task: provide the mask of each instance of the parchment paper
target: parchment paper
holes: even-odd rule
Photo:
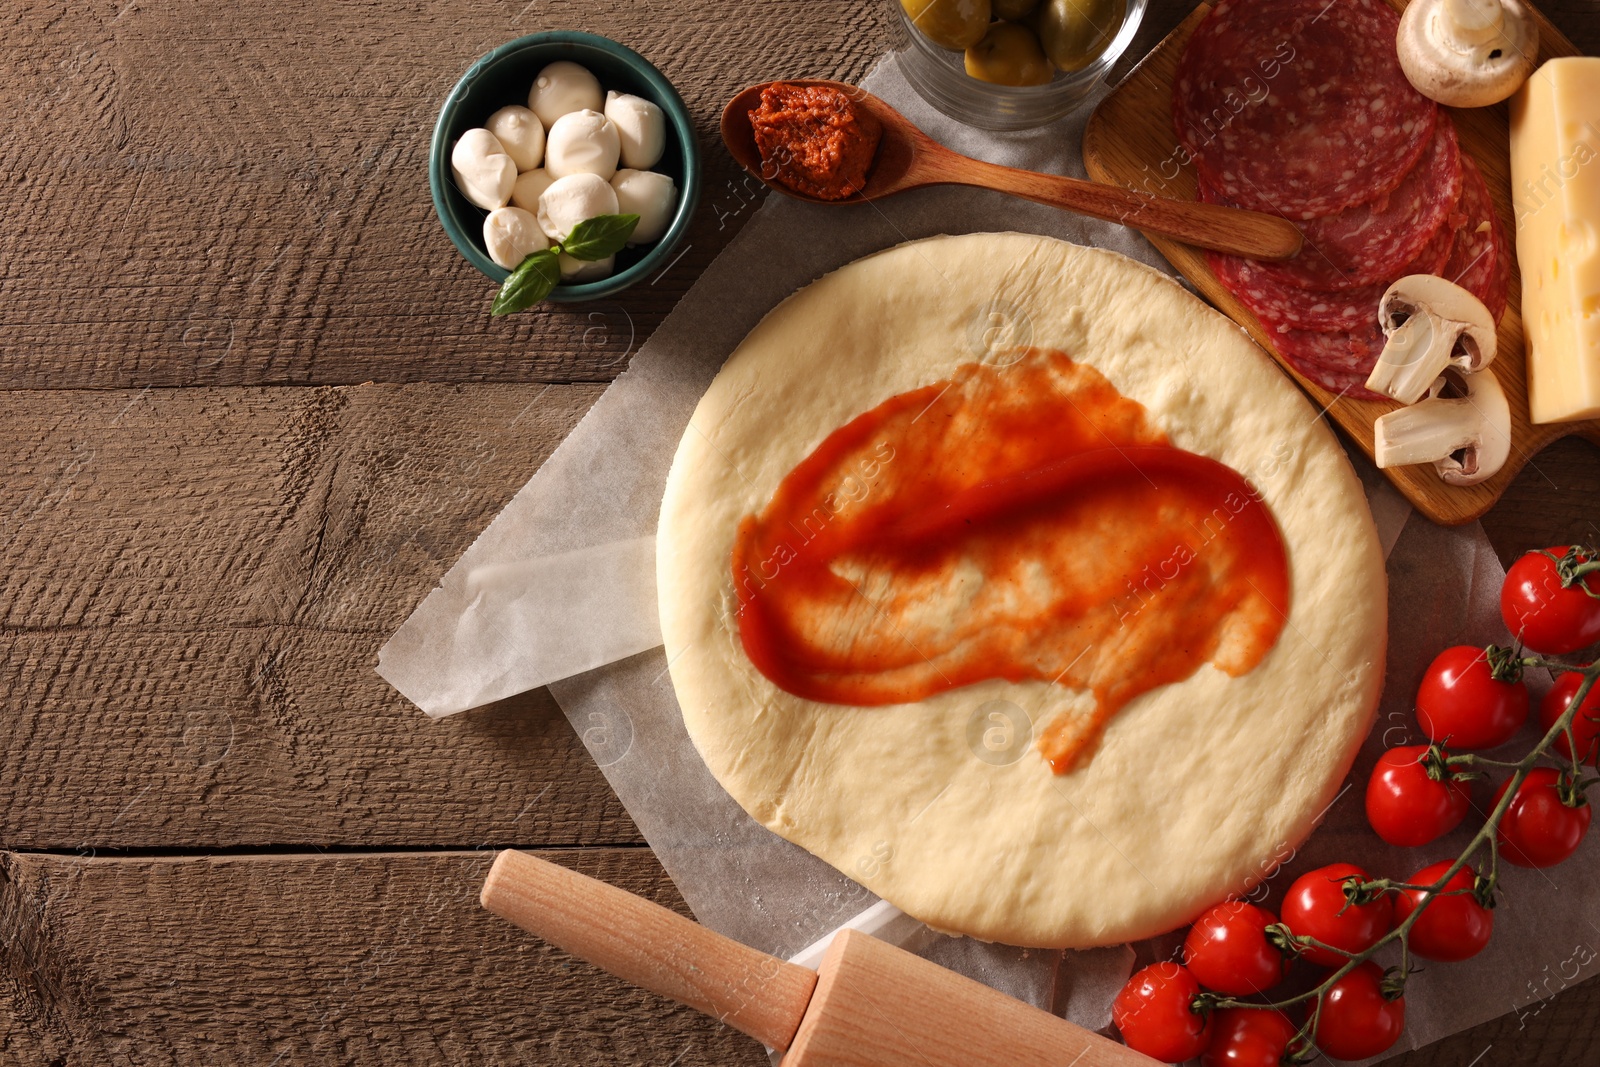
[[[757,948],[789,957],[874,903],[876,898],[829,866],[760,827],[716,784],[685,734],[656,628],[654,578],[647,551],[672,455],[696,403],[727,355],[766,312],[801,285],[858,257],[907,240],[944,233],[1018,229],[1111,248],[1166,270],[1166,263],[1135,232],[982,191],[936,188],[871,205],[823,208],[771,196],[582,421],[382,650],[378,671],[430,715],[452,714],[546,683],[695,914],[704,923]],[[1296,853],[1285,843],[1258,892],[1272,907],[1298,872],[1341,858],[1399,877],[1459,850],[1455,838],[1419,850],[1388,850],[1364,824],[1361,787],[1382,748],[1417,737],[1409,700],[1431,656],[1449,644],[1502,639],[1494,595],[1503,572],[1479,527],[1444,530],[1417,518],[1384,479],[1357,457],[1390,562],[1390,670],[1380,721],[1322,828]],[[1475,961],[1431,968],[1411,984],[1407,1033],[1396,1053],[1515,1009],[1521,1009],[1592,972],[1600,937],[1600,852],[1587,845],[1573,861],[1551,872],[1504,871],[1506,893],[1490,948]],[[1172,936],[1134,946],[1068,953],[1029,951],[944,936],[920,939],[922,955],[1096,1030],[1108,1025],[1110,1000],[1133,966],[1176,950]],[[1083,176],[1077,150],[1092,100],[1079,113],[1043,130],[998,135],[964,127],[932,111],[908,88],[891,61],[881,64],[863,82],[942,143],[994,162]]]

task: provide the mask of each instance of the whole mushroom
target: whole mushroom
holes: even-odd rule
[[[1444,105],[1456,107],[1484,107],[1507,99],[1526,81],[1534,67],[1539,45],[1538,27],[1523,0],[1412,0],[1402,15],[1396,41],[1398,57],[1408,79],[1420,93]]]
[[[1493,476],[1504,466],[1510,451],[1510,409],[1502,388],[1493,373],[1463,374],[1451,367],[1431,385],[1426,400],[1382,415],[1374,424],[1374,460],[1380,469],[1411,464],[1432,463],[1445,483],[1458,486],[1475,485]]]
[[[1366,383],[1368,389],[1409,405],[1417,402],[1448,366],[1469,374],[1484,369],[1495,359],[1497,343],[1495,322],[1486,305],[1470,291],[1442,277],[1421,274],[1404,276],[1389,287],[1379,302],[1378,322],[1388,340]]]

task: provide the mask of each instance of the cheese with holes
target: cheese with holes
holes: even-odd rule
[[[1600,57],[1567,57],[1547,61],[1518,92],[1511,104],[1511,169],[1519,261],[1523,285],[1523,316],[1528,345],[1528,370],[1531,417],[1536,424],[1600,417]]]

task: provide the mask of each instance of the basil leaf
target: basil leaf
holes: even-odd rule
[[[546,298],[559,282],[559,267],[557,250],[551,248],[529,254],[505,280],[491,305],[491,316],[500,316],[521,311]]]
[[[610,214],[593,217],[578,223],[560,247],[562,252],[580,261],[597,261],[613,255],[622,249],[639,221],[638,214]]]

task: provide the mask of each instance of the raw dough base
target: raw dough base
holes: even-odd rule
[[[681,442],[667,483],[658,535],[658,582],[665,650],[689,734],[716,778],[751,816],[934,928],[1022,946],[1089,947],[1147,937],[1181,925],[1213,902],[1246,889],[1307,836],[1333,797],[1373,721],[1383,676],[1387,597],[1382,554],[1362,489],[1326,423],[1238,327],[1159,273],[1117,254],[1024,234],[976,234],[911,242],[847,265],[784,300],[739,346],[702,399]],[[968,725],[997,699],[1025,709],[1036,733],[1056,712],[1088,696],[1043,683],[984,682],[909,705],[863,708],[814,703],[781,691],[750,664],[738,637],[730,556],[739,519],[764,507],[782,478],[839,425],[895,395],[941,380],[1006,341],[1056,348],[1093,365],[1125,395],[1142,403],[1175,445],[1226,462],[1256,484],[1281,526],[1290,555],[1292,608],[1278,644],[1254,671],[1235,679],[1206,664],[1186,680],[1138,697],[1113,720],[1087,768],[1058,777],[1028,744],[1008,763],[975,756]]]

